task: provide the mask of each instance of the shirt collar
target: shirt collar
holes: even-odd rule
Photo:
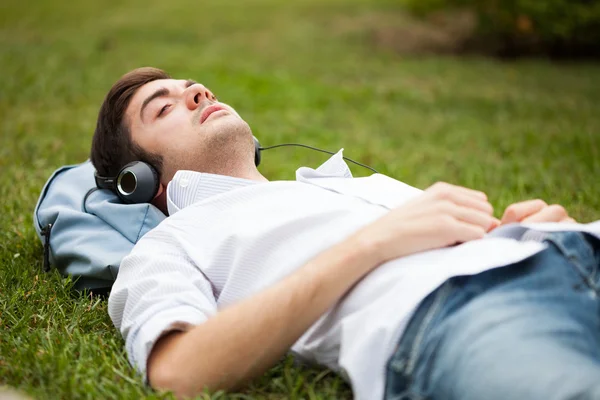
[[[315,178],[335,177],[340,178],[352,178],[352,173],[343,158],[343,148],[333,155],[324,163],[316,169],[317,170],[307,167],[301,167],[296,172],[296,179],[301,180]]]
[[[178,211],[190,205],[207,199],[213,196],[227,192],[236,189],[259,183],[261,182],[246,179],[220,175],[187,170],[177,171],[167,188],[167,205],[169,215],[172,215]],[[308,167],[301,167],[296,172],[296,176],[297,180],[302,180],[301,177],[328,177],[351,178],[352,175],[346,163],[343,159],[343,149],[341,149],[320,166],[316,170]]]

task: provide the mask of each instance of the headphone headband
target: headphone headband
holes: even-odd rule
[[[105,189],[114,190],[114,178],[109,177],[105,177],[98,175],[95,171],[94,176],[95,182],[98,189]]]

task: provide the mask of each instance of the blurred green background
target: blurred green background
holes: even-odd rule
[[[71,295],[71,282],[41,272],[42,249],[32,226],[32,211],[44,181],[61,165],[86,160],[98,110],[107,91],[122,74],[136,67],[150,65],[165,69],[176,78],[192,78],[206,85],[222,100],[234,106],[249,123],[264,146],[287,142],[299,142],[335,151],[344,146],[346,156],[368,164],[386,174],[423,189],[439,179],[487,191],[498,217],[510,202],[537,197],[566,206],[574,218],[585,222],[600,219],[600,65],[593,63],[552,62],[541,58],[507,62],[480,56],[454,54],[443,32],[434,24],[411,18],[396,0],[303,0],[299,1],[251,0],[240,2],[173,0],[111,0],[91,2],[26,1],[4,0],[0,4],[0,247],[0,385],[15,387],[35,398],[161,398],[169,396],[148,391],[126,362],[122,342],[106,314],[106,301]],[[302,369],[285,359],[244,393],[213,398],[319,399],[350,398],[349,388],[329,371]],[[302,165],[318,166],[328,156],[298,148],[285,148],[264,152],[261,170],[269,179],[293,179],[295,169]],[[351,166],[355,176],[368,175],[368,171]]]
[[[600,58],[600,1],[594,0],[456,0],[400,0],[410,10],[416,14],[427,18],[460,14],[470,16],[473,21],[470,31],[460,39],[463,50],[472,50],[507,57],[516,57],[526,55],[547,55],[560,58]],[[461,21],[454,20],[452,26],[465,25],[465,18]]]

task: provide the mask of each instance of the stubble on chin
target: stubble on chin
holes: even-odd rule
[[[254,147],[251,130],[247,123],[237,116],[233,115],[227,115],[210,122],[206,129],[201,129],[198,133],[200,137],[196,146],[185,148],[177,159],[172,160],[174,165],[180,166],[174,170],[184,169],[230,176],[240,176],[242,171],[247,170],[249,162],[254,163]]]

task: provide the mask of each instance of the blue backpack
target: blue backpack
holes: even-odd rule
[[[166,216],[152,204],[124,204],[115,194],[108,190],[97,190],[94,178],[94,168],[89,160],[81,164],[61,167],[53,173],[43,188],[34,211],[34,227],[44,247],[44,268],[47,272],[52,265],[64,276],[72,276],[75,281],[74,287],[79,290],[87,289],[96,292],[107,292],[116,278],[121,261],[131,250],[141,237],[160,223]]]

